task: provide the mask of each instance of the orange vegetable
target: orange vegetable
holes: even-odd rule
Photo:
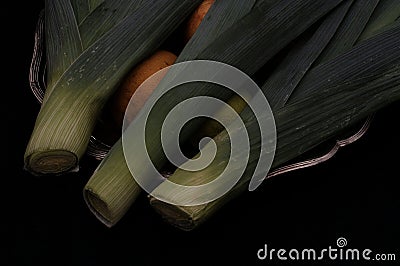
[[[190,40],[190,39],[193,35],[199,26],[205,16],[214,2],[216,1],[214,0],[204,0],[193,13],[190,17],[188,21],[187,25],[185,29],[185,34],[184,39],[185,37],[185,43]]]
[[[159,50],[135,67],[130,73],[118,89],[111,100],[111,105],[110,105],[112,117],[116,125],[120,128],[122,127],[123,120],[127,106],[132,96],[141,84],[152,75],[160,70],[173,64],[178,56],[166,50]],[[158,82],[145,87],[143,91],[141,91],[139,99],[136,104],[134,109],[140,110],[140,109],[158,84]],[[129,115],[133,116],[136,114],[131,114]]]

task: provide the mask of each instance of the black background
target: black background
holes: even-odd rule
[[[33,46],[33,36],[38,13],[43,6],[42,2],[31,1],[31,5],[20,1],[2,7],[2,30],[3,56],[2,65],[3,117],[5,121],[3,131],[7,133],[2,142],[7,148],[2,168],[2,190],[1,223],[2,236],[10,236],[1,238],[4,245],[1,265],[154,265],[158,264],[185,265],[217,265],[221,264],[258,265],[268,265],[269,261],[257,261],[256,251],[266,243],[272,248],[325,248],[336,245],[336,238],[345,237],[348,241],[348,247],[361,249],[368,248],[381,253],[395,253],[400,261],[400,199],[398,191],[400,141],[398,128],[400,104],[393,104],[378,112],[368,133],[358,142],[341,150],[332,160],[315,167],[277,177],[267,181],[255,192],[249,192],[230,203],[209,221],[192,232],[183,232],[164,222],[150,207],[144,193],[137,201],[126,216],[113,228],[109,229],[100,223],[88,210],[82,198],[82,189],[97,162],[90,158],[83,158],[80,172],[60,177],[34,177],[23,170],[23,155],[40,106],[29,91],[28,74]]]

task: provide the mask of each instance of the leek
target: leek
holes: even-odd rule
[[[347,52],[328,61],[312,69],[307,77],[296,90],[300,92],[286,106],[279,108],[274,112],[278,131],[278,146],[273,167],[279,166],[311,149],[317,145],[333,137],[345,129],[383,107],[395,101],[400,99],[400,49],[399,45],[400,27],[398,26],[360,43]],[[248,166],[244,175],[235,188],[223,197],[210,203],[191,207],[173,206],[151,197],[150,201],[152,206],[170,223],[184,230],[191,230],[206,220],[222,206],[246,190],[253,171],[258,160],[258,154],[260,147],[259,138],[254,138],[250,141],[259,149],[252,150]],[[194,173],[189,173],[179,169],[168,179],[173,182],[184,185],[197,185],[206,183],[215,179],[224,168],[229,158],[229,137],[225,131],[213,139],[218,145],[218,153],[213,163],[205,169]],[[162,184],[151,193],[156,197],[161,195],[176,200],[196,196],[172,191],[165,191]],[[257,132],[258,125],[249,109],[245,109],[241,115],[246,124],[248,132]]]
[[[136,1],[106,1],[102,4],[113,5],[119,3],[118,10],[123,12],[115,12],[121,21],[117,24],[115,17],[111,16],[111,23],[116,23],[112,28],[96,36],[100,38],[95,41],[92,37],[88,42],[83,43],[84,38],[81,34],[71,1],[67,0],[54,1],[48,0],[45,4],[47,61],[48,65],[48,85],[42,106],[37,118],[35,126],[24,157],[25,168],[36,175],[64,173],[76,169],[79,164],[79,160],[85,152],[97,118],[103,106],[121,80],[131,68],[151,53],[178,27],[180,23],[196,6],[201,0],[172,0],[144,1],[132,12],[125,17],[125,11],[131,10]],[[103,21],[102,12],[96,12],[103,5],[99,4],[82,22],[90,18],[92,13],[96,13],[96,21]],[[89,1],[97,6],[99,1]],[[105,22],[98,27],[101,27],[109,22]],[[97,26],[96,22],[90,25]]]

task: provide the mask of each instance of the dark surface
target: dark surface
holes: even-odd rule
[[[377,253],[396,253],[398,262],[400,258],[400,199],[398,191],[399,140],[398,117],[400,104],[392,105],[378,112],[368,134],[358,142],[341,150],[332,160],[316,167],[277,177],[266,182],[255,192],[247,193],[229,204],[204,225],[191,232],[183,232],[162,221],[158,215],[149,207],[146,197],[142,195],[126,216],[112,229],[105,228],[89,211],[82,198],[82,189],[97,162],[90,158],[84,158],[79,173],[58,177],[36,178],[23,170],[23,154],[30,135],[39,106],[29,90],[28,77],[29,66],[33,45],[33,36],[37,16],[42,5],[40,3],[30,7],[18,2],[19,6],[6,6],[4,11],[7,23],[3,24],[2,41],[7,47],[2,49],[6,59],[2,80],[3,91],[12,94],[4,96],[6,125],[3,129],[7,134],[4,140],[7,149],[2,178],[12,183],[2,185],[3,193],[9,197],[3,204],[1,222],[2,236],[11,235],[10,239],[2,237],[6,247],[0,265],[158,265],[219,265],[242,261],[241,265],[268,265],[269,261],[258,262],[256,255],[257,250],[266,244],[273,248],[325,248],[336,245],[336,238],[345,237],[348,241],[348,247],[361,249],[368,248]]]

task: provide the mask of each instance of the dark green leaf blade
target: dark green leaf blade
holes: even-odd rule
[[[362,79],[366,77],[370,78],[381,75],[385,71],[392,68],[398,64],[399,57],[398,41],[394,38],[400,30],[399,25],[367,40],[357,45],[349,51],[312,69],[304,79],[292,96],[292,100],[298,100],[313,91],[322,91],[332,86],[345,83],[349,86],[358,79]],[[359,61],[361,52],[365,60]]]
[[[400,2],[397,0],[380,0],[380,1],[363,32],[360,37],[359,41],[364,40],[372,36],[383,28],[387,27],[400,17]]]
[[[58,0],[60,1],[47,0],[45,3],[45,18],[46,40],[47,66],[48,82],[47,95],[49,95],[55,84],[65,71],[79,56],[83,51],[80,35],[77,24],[74,11],[69,0]]]
[[[271,6],[269,1],[258,1],[256,5],[250,13],[226,31],[218,38],[205,50],[200,54],[199,59],[205,59],[218,61],[233,65],[244,71],[249,75],[252,75],[278,52],[307,29],[339,4],[342,0],[330,1],[313,1],[309,0],[301,1],[281,0]]]
[[[90,8],[88,0],[71,0],[71,4],[74,10],[76,18],[77,24],[79,25],[84,18],[90,13]]]
[[[209,45],[219,36],[252,9],[256,1],[257,0],[249,0],[245,1],[241,0],[234,0],[230,1],[215,1],[201,23],[193,36],[189,41],[180,54],[177,60],[179,62],[190,60],[194,58]]]
[[[328,46],[321,55],[318,59],[316,63],[317,65],[338,55],[352,48],[356,42],[363,31],[369,20],[379,1],[380,0],[354,0],[354,1],[349,11],[337,32]]]
[[[103,2],[105,1],[103,0],[87,0],[88,2],[89,10],[92,11]],[[106,0],[108,1],[110,0]]]
[[[138,8],[142,1],[143,0],[115,0],[111,1],[105,1],[100,4],[92,11],[85,18],[79,25],[79,29],[81,33],[83,46],[87,48],[91,45],[111,29],[117,24],[123,20],[127,15],[131,14],[134,10]]]
[[[275,69],[261,88],[267,98],[272,109],[276,109],[285,105],[291,95],[310,68],[314,62],[322,52],[336,32],[351,4],[351,0],[347,2],[344,2],[324,18],[317,28],[309,31],[301,37],[289,51],[288,53]]]

